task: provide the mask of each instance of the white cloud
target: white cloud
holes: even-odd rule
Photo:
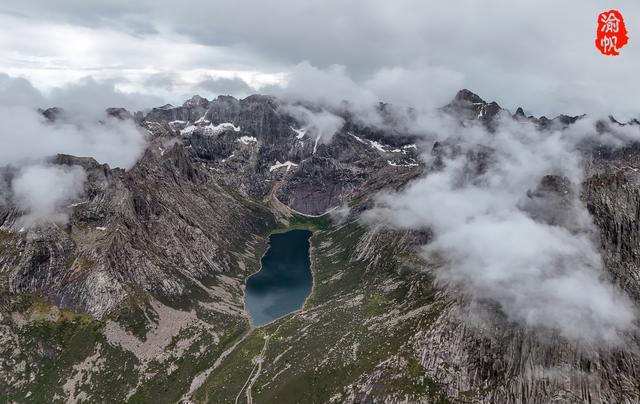
[[[303,62],[291,68],[284,83],[280,86],[272,86],[269,90],[285,99],[309,101],[321,105],[335,108],[343,101],[348,101],[358,106],[372,106],[379,101],[374,93],[364,88],[354,81],[347,75],[345,66],[335,65],[322,69],[316,67],[307,62]]]
[[[68,219],[67,215],[61,210],[64,206],[82,194],[86,174],[82,168],[77,166],[68,167],[32,165],[21,170],[13,180],[11,185],[15,201],[26,214],[20,218],[19,225],[28,227],[44,221],[48,222],[65,223]]]
[[[34,110],[22,107],[10,107],[0,106],[0,142],[3,146],[0,150],[0,166],[9,165],[22,165],[34,161],[38,161],[56,154],[70,154],[82,157],[93,157],[101,163],[107,163],[114,167],[130,168],[136,161],[142,152],[146,143],[144,135],[131,121],[121,121],[113,118],[105,119],[104,123],[86,121],[82,124],[66,122],[49,123],[38,113]]]
[[[428,93],[438,94],[449,82],[469,88],[512,109],[520,105],[537,114],[597,112],[637,115],[640,93],[632,80],[640,55],[632,40],[619,57],[607,58],[598,53],[594,45],[597,14],[607,8],[598,0],[540,1],[518,5],[506,0],[444,2],[360,0],[346,4],[337,1],[305,2],[286,0],[277,3],[188,0],[178,9],[166,0],[127,2],[94,2],[25,0],[3,4],[0,10],[7,12],[0,18],[0,70],[31,77],[38,86],[54,85],[88,75],[98,79],[126,77],[138,92],[145,77],[163,70],[192,77],[198,69],[238,72],[253,72],[274,78],[293,71],[303,61],[329,72],[334,65],[344,66],[344,74],[360,85],[372,77],[392,83],[415,70],[432,70],[435,75],[416,73],[416,82],[428,86]],[[617,5],[629,23],[640,19],[640,3],[625,1]],[[254,87],[255,83],[240,77]]]
[[[425,176],[413,182],[403,192],[383,194],[379,197],[376,209],[365,215],[365,221],[382,221],[393,226],[416,229],[431,228],[435,239],[421,250],[427,260],[445,263],[434,272],[439,281],[461,291],[472,301],[491,300],[497,302],[509,319],[534,328],[540,327],[556,330],[569,339],[594,343],[615,344],[621,341],[621,334],[632,329],[636,316],[636,309],[628,298],[604,278],[603,262],[595,243],[597,235],[588,213],[579,198],[580,185],[583,178],[582,163],[576,146],[588,137],[595,140],[588,132],[579,138],[573,130],[542,135],[531,124],[515,122],[504,116],[497,133],[489,133],[477,126],[465,128],[441,122],[434,123],[436,136],[429,141],[439,140],[443,169],[429,171]],[[568,180],[562,189],[535,193],[545,175],[554,175]],[[460,148],[456,151],[446,151],[448,140]]]
[[[0,174],[3,178],[0,189],[0,201],[12,200],[27,214],[21,220],[21,224],[29,226],[48,220],[55,222],[65,222],[66,216],[60,208],[68,201],[80,195],[85,177],[84,170],[80,167],[67,168],[47,165],[44,161],[57,154],[69,154],[81,157],[92,157],[102,163],[107,163],[113,167],[131,168],[143,151],[146,144],[145,134],[131,121],[108,117],[103,108],[112,103],[135,103],[138,97],[130,94],[126,95],[117,91],[110,85],[92,80],[85,80],[72,86],[57,89],[46,97],[33,88],[27,81],[0,75]],[[45,102],[65,107],[64,114],[52,123],[35,109]],[[4,179],[4,173],[9,165],[20,172],[8,185]],[[18,102],[14,102],[16,89],[26,89]]]
[[[297,121],[301,122],[307,135],[315,139],[314,154],[316,150],[318,143],[329,144],[332,140],[334,135],[341,129],[344,124],[344,120],[340,117],[333,114],[325,110],[315,111],[310,110],[302,106],[285,104],[281,107],[282,111],[294,117]]]
[[[0,70],[13,76],[26,78],[41,90],[47,92],[76,83],[90,76],[97,82],[110,82],[123,93],[144,93],[176,103],[201,90],[198,85],[205,77],[224,78],[238,77],[255,88],[280,82],[283,75],[279,72],[257,72],[250,63],[250,59],[241,48],[231,52],[227,49],[193,43],[186,37],[170,31],[158,32],[150,36],[141,36],[104,27],[87,27],[19,17],[0,13],[0,49],[3,55],[0,59]],[[169,74],[175,77],[175,86],[168,90],[164,84],[156,88],[150,80],[159,74]],[[164,102],[154,101],[144,104],[147,108]]]
[[[446,69],[441,67],[423,66],[404,67],[395,66],[382,68],[374,73],[372,77],[364,82],[363,86],[375,93],[378,100],[392,103],[398,105],[408,106],[422,110],[428,110],[439,107],[447,103],[455,93],[464,86],[464,75],[459,72]]]

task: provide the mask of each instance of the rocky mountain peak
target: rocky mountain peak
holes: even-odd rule
[[[56,107],[50,107],[52,108],[42,109],[37,110],[48,120],[52,122],[54,122],[58,119],[62,117],[64,115],[64,111],[62,108]]]
[[[482,103],[486,103],[481,97],[471,91],[467,89],[462,89],[457,93],[452,102],[453,104],[470,103],[475,104]]]
[[[494,101],[488,103],[476,94],[467,89],[463,89],[459,91],[451,102],[442,108],[443,111],[464,121],[469,120],[480,120],[491,129],[493,120],[500,112],[503,109]]]
[[[169,110],[174,108],[175,107],[171,104],[168,103],[162,106],[153,108],[155,110]]]
[[[350,362],[365,370],[344,383],[334,383],[336,391],[370,391],[370,386],[385,386],[385,380],[413,380],[410,389],[427,380],[453,397],[475,402],[548,402],[559,396],[569,401],[638,402],[638,351],[605,351],[571,346],[565,338],[519,327],[488,306],[486,319],[496,327],[467,327],[460,314],[467,311],[457,295],[441,290],[435,294],[430,272],[398,262],[397,252],[418,263],[414,250],[434,238],[430,229],[415,231],[363,228],[355,216],[375,206],[375,194],[401,188],[430,171],[431,165],[418,159],[426,144],[403,132],[403,119],[414,112],[387,103],[377,105],[386,127],[368,127],[346,112],[344,126],[328,144],[316,144],[315,136],[281,108],[275,97],[254,95],[241,100],[224,95],[210,101],[196,95],[182,105],[156,108],[135,119],[153,135],[135,167],[125,170],[110,167],[92,158],[58,154],[47,163],[63,166],[80,166],[86,173],[82,195],[61,207],[68,220],[65,225],[22,229],[20,209],[12,200],[0,203],[0,282],[10,293],[0,297],[0,359],[15,366],[0,367],[0,384],[15,402],[33,393],[31,402],[49,402],[62,395],[71,403],[80,391],[90,402],[103,402],[106,389],[118,401],[180,402],[181,396],[210,394],[227,403],[242,393],[251,361],[266,344],[251,348],[252,355],[235,355],[258,339],[246,316],[242,284],[258,269],[272,228],[300,223],[317,225],[312,253],[321,282],[316,282],[318,301],[310,300],[315,316],[299,315],[280,320],[294,325],[277,329],[278,336],[297,343],[269,345],[268,357],[284,360],[263,362],[272,379],[249,376],[259,385],[246,389],[257,394],[277,384],[289,389],[288,363],[296,363],[296,374],[332,375],[331,368],[345,366],[340,355],[323,353],[343,344]],[[582,198],[600,231],[605,266],[636,301],[640,295],[637,279],[638,235],[638,174],[640,145],[619,149],[580,150],[589,164],[584,184],[575,184],[559,174],[546,173],[520,198],[518,208],[535,221],[572,230],[576,197]],[[511,113],[467,90],[461,90],[443,112],[491,128]],[[492,149],[480,147],[466,155],[468,176],[481,176],[491,163]],[[578,118],[562,114],[554,119],[527,117],[520,107],[513,116],[543,129],[572,124]],[[455,141],[433,143],[434,171],[443,167],[443,156],[462,150]],[[351,216],[338,223],[310,217],[347,205]],[[353,296],[380,296],[385,304],[368,311]],[[210,368],[225,348],[230,353],[224,366],[234,377],[222,378],[219,369]],[[53,108],[39,112],[52,121],[64,111]],[[105,379],[104,374],[118,374],[127,362],[127,378]],[[127,110],[113,107],[105,112],[113,117],[127,116]],[[360,335],[353,334],[354,324],[373,324]],[[601,122],[602,130],[622,124],[612,118]],[[75,390],[60,390],[61,377],[68,377],[65,385],[82,387]],[[377,355],[383,342],[391,362]],[[540,371],[541,378],[531,378],[531,365]],[[409,357],[412,369],[425,369],[406,376]],[[162,386],[172,379],[172,397]],[[339,402],[366,402],[364,392],[358,398]],[[80,338],[56,338],[71,331]],[[149,395],[156,391],[167,400],[155,400]],[[9,167],[0,181],[16,174]],[[396,324],[389,321],[391,315],[404,318]],[[558,368],[568,379],[554,377]],[[369,330],[383,330],[372,339]],[[219,389],[221,379],[230,389]]]
[[[269,95],[257,94],[253,94],[241,100],[242,103],[249,104],[263,104],[270,105],[275,107],[277,102],[276,101],[276,97]]]
[[[238,102],[238,99],[230,95],[219,95],[216,99],[215,101],[219,102],[234,103]]]
[[[209,104],[209,100],[199,95],[195,95],[183,103],[183,107],[190,108],[196,107],[200,107],[207,108]]]
[[[113,108],[107,108],[105,111],[108,116],[122,120],[131,119],[132,115],[129,111],[124,108],[115,108],[111,107]]]

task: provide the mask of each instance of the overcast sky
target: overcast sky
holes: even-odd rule
[[[559,113],[612,112],[622,116],[637,116],[640,96],[637,72],[640,62],[640,42],[636,42],[636,31],[640,24],[640,3],[636,0],[605,1],[599,0],[534,1],[494,0],[425,1],[395,0],[330,1],[326,0],[226,0],[136,0],[19,0],[0,4],[0,72],[28,79],[37,88],[46,92],[87,77],[115,86],[119,91],[141,93],[174,103],[195,92],[208,96],[226,93],[242,96],[255,92],[277,92],[291,80],[298,82],[296,91],[326,91],[325,97],[375,99],[404,104],[433,105],[445,103],[463,86],[510,109],[522,105],[528,113],[554,115]],[[620,9],[627,23],[630,41],[618,57],[600,56],[594,45],[597,14],[610,8]]]

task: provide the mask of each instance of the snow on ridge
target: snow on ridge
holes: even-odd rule
[[[209,124],[207,126],[197,125],[190,125],[186,127],[180,131],[181,135],[190,135],[197,130],[201,129],[203,134],[209,136],[217,135],[223,132],[228,130],[232,130],[239,133],[241,129],[240,126],[236,126],[231,123],[225,122],[227,123],[221,123],[217,125]],[[195,122],[198,124],[205,122],[210,122],[202,118]]]
[[[396,163],[392,161],[388,160],[387,161],[388,165],[396,167],[416,167],[420,165],[416,162],[406,163]]]
[[[350,132],[347,133],[350,135],[358,141],[363,144],[367,144],[367,142],[363,139]]]
[[[189,135],[193,133],[197,128],[195,125],[190,125],[184,128],[185,129],[180,130],[180,134],[183,135]]]
[[[236,141],[244,144],[247,145],[252,142],[257,142],[257,138],[256,137],[248,136],[241,136],[240,138],[236,139]]]
[[[296,137],[297,139],[301,139],[305,136],[306,132],[306,128],[296,129],[290,126],[291,129],[297,134]]]
[[[208,126],[204,127],[204,134],[207,135],[216,135],[221,133],[227,130],[232,130],[236,132],[240,132],[240,127],[227,122],[228,123],[221,123],[217,125],[209,124]]]
[[[413,147],[414,148],[418,148],[414,145],[403,146],[402,149],[394,148],[396,149],[391,149],[391,146],[385,145],[376,141],[361,138],[350,132],[347,133],[359,142],[363,144],[368,145],[383,153],[402,153],[407,154],[405,149]]]
[[[73,203],[69,205],[67,206],[69,207],[76,207],[80,205],[88,203],[90,201],[82,201],[80,202]]]
[[[477,116],[478,119],[482,118],[485,114],[485,106],[483,105],[480,109],[480,110]]]
[[[283,162],[285,163],[280,163],[279,160],[276,160],[276,163],[269,168],[269,171],[272,172],[277,169],[284,167],[287,167],[287,171],[288,171],[292,168],[290,167],[296,167],[299,165],[289,161]]]
[[[387,151],[382,144],[376,141],[369,140],[371,146],[376,149],[382,152],[387,152]]]
[[[210,121],[206,119],[205,120],[205,115],[207,114],[203,114],[203,116],[199,118],[199,119],[195,121],[196,124],[203,123],[210,123]]]

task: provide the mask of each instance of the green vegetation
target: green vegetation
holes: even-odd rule
[[[19,253],[15,245],[17,239],[17,235],[12,232],[0,229],[0,258],[4,257],[16,257]]]
[[[81,256],[76,259],[77,264],[77,267],[81,270],[86,270],[95,267],[95,262],[89,258],[85,256]]]
[[[208,334],[203,333],[199,330],[192,330],[179,336],[166,349],[171,350],[179,340],[183,340],[194,335],[199,335],[186,352],[174,360],[161,363],[156,361],[152,363],[148,370],[157,375],[142,385],[130,399],[131,403],[172,403],[177,402],[189,386],[195,375],[207,369],[216,360],[226,347],[232,345],[247,329],[238,327],[226,334],[226,338],[217,345]]]
[[[404,392],[412,392],[417,396],[428,397],[430,403],[439,404],[446,404],[450,402],[448,398],[439,385],[429,377],[425,375],[425,369],[414,357],[405,353],[402,357],[405,364],[398,376],[390,381],[387,391]]]
[[[157,314],[149,303],[148,297],[140,290],[130,296],[125,304],[121,305],[119,310],[109,317],[120,324],[123,328],[143,341],[146,340],[146,335],[151,326],[159,320]]]
[[[217,403],[233,403],[237,395],[251,373],[255,365],[254,360],[259,354],[264,345],[265,337],[265,333],[261,330],[255,330],[252,334],[245,339],[226,359],[218,368],[214,370],[204,385],[198,392],[195,398],[198,402]]]
[[[289,219],[288,224],[281,223],[269,232],[272,234],[282,233],[298,229],[313,231],[312,232],[331,229],[332,223],[330,217],[327,215],[316,217],[312,217],[295,214]]]
[[[150,303],[154,297],[173,309],[192,310],[202,323],[181,328],[159,358],[152,360],[144,367],[133,354],[107,342],[104,332],[106,322],[65,310],[56,310],[37,296],[25,295],[12,297],[10,311],[24,314],[28,322],[16,331],[20,349],[15,361],[24,364],[23,385],[9,388],[8,401],[63,402],[66,395],[62,386],[72,377],[78,377],[77,392],[91,402],[165,403],[178,401],[188,389],[194,377],[212,366],[223,352],[245,337],[214,370],[194,396],[197,402],[224,403],[246,402],[245,387],[268,337],[268,343],[260,373],[250,391],[255,403],[316,403],[339,402],[354,397],[360,401],[361,386],[374,386],[369,392],[370,399],[392,396],[445,404],[448,400],[441,387],[427,376],[426,371],[412,355],[412,347],[407,345],[413,335],[436,320],[442,311],[431,276],[423,270],[426,264],[406,246],[400,233],[387,231],[372,234],[355,222],[335,226],[327,215],[320,217],[292,216],[286,224],[277,224],[261,205],[247,202],[247,206],[256,217],[255,233],[232,237],[228,241],[232,257],[228,264],[231,271],[223,275],[240,281],[258,269],[260,260],[266,249],[268,234],[298,229],[310,230],[314,287],[302,310],[261,328],[251,330],[247,319],[236,314],[215,311],[202,304],[219,303],[220,298],[204,289],[224,287],[224,279],[213,273],[196,283],[184,277],[189,293],[178,297],[152,296],[146,291],[129,285],[135,292],[109,318],[142,341],[147,340],[149,331],[160,319]],[[91,269],[96,263],[81,255],[74,263],[79,269]],[[0,248],[14,235],[0,234]],[[79,375],[77,366],[83,363],[91,370]],[[240,301],[242,297],[238,292],[232,296]],[[0,366],[17,366],[13,363]]]
[[[314,275],[314,289],[301,312],[295,313],[257,330],[230,355],[195,396],[201,402],[233,402],[251,373],[253,359],[260,351],[264,333],[271,336],[260,375],[253,386],[252,395],[256,403],[327,403],[333,398],[339,402],[347,398],[351,391],[348,386],[373,383],[372,397],[395,396],[441,403],[449,402],[440,387],[428,377],[418,361],[407,353],[411,349],[405,345],[419,328],[434,321],[442,311],[436,301],[432,277],[422,270],[424,264],[413,252],[403,250],[399,234],[390,232],[377,234],[368,240],[364,229],[355,223],[332,227],[314,218],[306,218],[300,222],[292,221],[291,226],[316,230],[312,237],[312,268]],[[402,367],[387,369],[385,364],[394,358],[401,358]],[[414,314],[400,321],[396,319],[415,310]],[[247,402],[243,392],[238,402]],[[430,309],[420,311],[423,306]]]
[[[95,395],[101,388],[104,393],[102,401],[116,402],[125,398],[128,387],[137,380],[134,372],[135,360],[131,355],[107,344],[102,332],[105,324],[87,315],[77,314],[68,310],[59,310],[35,295],[24,294],[12,301],[12,308],[15,313],[22,313],[30,320],[17,331],[17,340],[20,344],[19,354],[12,359],[13,365],[21,367],[26,383],[14,387],[10,386],[6,397],[8,401],[27,402],[64,402],[65,394],[63,388],[64,381],[73,376],[74,366],[84,361],[99,350],[102,357],[115,368],[106,367],[102,370],[93,374],[91,383],[84,386],[82,391]],[[12,366],[8,363],[2,366]]]

